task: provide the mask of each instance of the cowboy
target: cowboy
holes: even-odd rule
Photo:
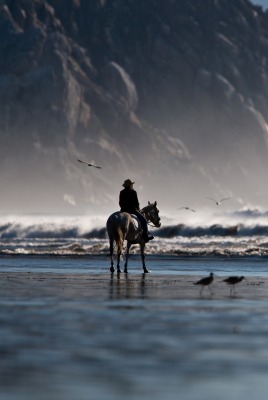
[[[134,182],[129,179],[128,179],[124,181],[123,185],[124,189],[120,191],[119,200],[119,204],[121,208],[120,212],[128,212],[128,213],[136,215],[137,217],[140,222],[143,232],[143,239],[144,239],[146,243],[150,240],[154,239],[155,238],[151,235],[150,235],[148,231],[148,227],[146,218],[142,215],[140,211],[139,212],[140,207],[138,198],[137,193],[134,189],[133,186],[135,182]]]

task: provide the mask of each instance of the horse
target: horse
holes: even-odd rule
[[[132,244],[139,244],[140,246],[141,256],[144,273],[149,273],[148,269],[146,268],[144,251],[145,247],[145,241],[142,235],[143,232],[138,219],[135,215],[118,211],[110,215],[107,221],[106,226],[109,238],[111,263],[110,271],[113,273],[115,271],[113,258],[114,248],[114,242],[116,243],[117,251],[117,272],[120,273],[120,259],[123,248],[124,242],[126,239],[127,243],[126,259],[124,266],[124,272],[127,273],[129,253]],[[147,221],[152,223],[156,228],[161,226],[158,207],[157,209],[157,202],[151,203],[148,200],[148,205],[139,211],[143,214]]]

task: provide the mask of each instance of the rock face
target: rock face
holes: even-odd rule
[[[128,177],[135,180],[141,193],[141,201],[159,200],[166,209],[187,201],[202,203],[206,195],[228,195],[258,204],[265,204],[268,191],[264,185],[268,163],[267,138],[268,102],[268,14],[247,0],[204,0],[200,2],[193,0],[149,0],[145,1],[129,0],[1,0],[0,5],[0,102],[1,180],[3,189],[1,196],[3,211],[81,212],[91,209],[95,212],[117,209],[117,198],[122,182]],[[103,170],[89,169],[76,162],[77,157],[103,165]]]

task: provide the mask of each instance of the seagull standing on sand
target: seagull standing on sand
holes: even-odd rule
[[[188,210],[194,212],[195,212],[197,211],[189,207],[185,206],[186,207],[181,207],[176,209],[179,210],[183,209]]]
[[[101,167],[94,164],[82,161],[78,159],[76,160],[80,163],[81,163],[85,164],[90,167],[94,167],[100,169],[101,169]]]
[[[225,282],[231,286],[230,289],[230,295],[235,293],[235,287],[234,285],[238,284],[240,282],[244,279],[245,279],[244,276],[239,276],[241,277],[235,276],[231,276],[227,278],[222,281]]]
[[[221,199],[222,200],[216,200],[213,198],[207,197],[205,198],[211,200],[215,202],[217,206],[221,205],[221,201],[222,202],[226,200],[230,199],[230,197]]]
[[[214,274],[213,273],[209,273],[211,274],[207,277],[201,279],[194,283],[196,285],[201,285],[200,295],[201,295],[203,290],[204,286],[208,286],[210,290],[210,291],[212,295],[211,287],[210,289],[210,284],[212,283],[214,278]]]

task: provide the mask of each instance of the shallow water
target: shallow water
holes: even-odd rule
[[[268,277],[268,256],[221,257],[223,256],[184,257],[171,255],[163,256],[146,255],[146,266],[152,274],[171,274],[205,275],[211,271],[220,275],[232,274],[235,275],[247,275]],[[70,256],[48,256],[19,255],[15,256],[0,256],[0,272],[48,272],[71,273],[105,273],[109,272],[110,264],[110,257],[104,255]],[[143,272],[140,254],[131,254],[129,259],[128,270],[129,274],[138,274]],[[121,269],[123,272],[124,262],[124,257],[121,262]]]
[[[52,257],[18,257],[0,257],[0,400],[53,399],[57,400],[90,399],[114,400],[126,399],[183,399],[188,400],[227,399],[261,400],[267,397],[268,341],[268,283],[265,258],[254,257],[233,259],[217,258],[148,257],[147,261],[151,274],[142,274],[139,256],[131,257],[128,275],[109,275],[109,259],[105,257],[58,258]],[[201,275],[206,275],[211,270],[218,276],[213,295],[206,291],[200,297],[199,289],[192,284]],[[247,280],[237,288],[237,295],[229,296],[229,288],[223,285],[221,277],[231,274],[245,275]]]

